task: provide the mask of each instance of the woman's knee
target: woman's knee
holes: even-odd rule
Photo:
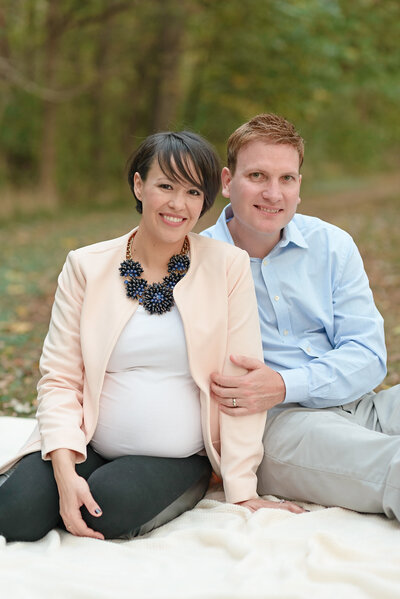
[[[46,535],[59,522],[58,501],[58,493],[50,465],[41,460],[40,454],[30,454],[22,459],[0,487],[0,533],[9,541],[35,541]]]
[[[52,514],[48,512],[39,514],[33,509],[29,509],[25,504],[21,506],[20,502],[15,501],[9,502],[4,502],[0,494],[0,535],[4,536],[8,542],[18,541],[27,542],[31,542],[36,541],[44,537],[49,531],[57,526],[59,519],[58,511]]]
[[[98,517],[93,516],[83,507],[81,511],[84,519],[89,527],[104,534],[105,538],[124,538],[136,536],[163,524],[190,509],[203,497],[207,489],[211,472],[211,468],[207,459],[200,456],[183,459],[153,458],[146,456],[127,456],[113,461],[94,472],[88,481],[91,493],[102,509],[102,515]]]

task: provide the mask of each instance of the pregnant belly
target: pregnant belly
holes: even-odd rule
[[[187,377],[161,378],[150,380],[147,373],[134,370],[116,373],[106,373],[100,401],[99,417],[95,433],[91,443],[94,449],[108,460],[125,455],[146,455],[164,457],[188,457],[204,448],[201,426],[199,391],[193,380]]]

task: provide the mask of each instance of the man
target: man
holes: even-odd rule
[[[316,218],[297,214],[301,181],[300,169],[304,150],[303,141],[292,124],[277,115],[262,113],[241,126],[229,137],[227,166],[222,171],[222,194],[231,200],[215,225],[202,234],[234,244],[249,252],[258,302],[264,353],[264,363],[241,356],[231,356],[232,361],[246,368],[248,373],[239,377],[229,377],[216,373],[212,377],[212,392],[222,411],[233,416],[269,409],[264,438],[265,455],[258,472],[259,494],[269,494],[327,505],[337,505],[364,512],[383,512],[389,517],[400,517],[400,386],[375,394],[372,390],[384,379],[386,356],[382,318],[376,309],[360,255],[350,236],[338,228]]]

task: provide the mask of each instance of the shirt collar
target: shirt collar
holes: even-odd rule
[[[299,229],[293,219],[284,227],[281,240],[278,243],[276,247],[285,247],[291,243],[303,248],[308,248],[308,245]],[[216,224],[216,226],[223,235],[224,239],[230,243],[234,244],[232,237],[227,224],[233,217],[233,212],[231,204],[228,204],[223,210]]]
[[[284,227],[282,237],[279,243],[278,242],[279,247],[286,247],[290,243],[299,246],[297,247],[308,248],[308,245],[301,232],[297,226],[293,218],[288,224]]]
[[[234,245],[234,242],[228,227],[227,224],[233,217],[233,213],[232,209],[231,204],[228,204],[223,210],[220,215],[215,225],[216,230],[218,234],[218,239],[222,239]]]

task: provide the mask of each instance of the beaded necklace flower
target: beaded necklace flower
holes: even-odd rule
[[[119,269],[121,277],[125,277],[126,296],[134,300],[138,300],[141,305],[151,314],[162,314],[171,310],[174,304],[173,291],[176,284],[184,277],[188,270],[190,265],[190,260],[188,256],[189,246],[189,242],[186,236],[180,253],[172,256],[168,263],[168,275],[159,283],[149,284],[141,275],[144,271],[139,261],[133,261],[131,253],[131,248],[133,239],[136,233],[136,230],[130,237],[127,244],[126,258],[120,265]]]

